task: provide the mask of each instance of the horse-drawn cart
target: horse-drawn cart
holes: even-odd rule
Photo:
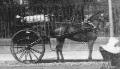
[[[86,42],[88,43],[89,53],[89,57],[88,57],[91,61],[92,57],[91,55],[92,53],[93,45],[95,41],[97,38],[96,28],[92,23],[91,21],[87,21],[85,22],[82,20],[84,16],[82,16],[82,17],[75,13],[75,15],[70,13],[70,15],[69,17],[65,16],[66,13],[64,13],[65,11],[64,9],[59,8],[59,10],[53,9],[55,10],[50,10],[52,11],[51,13],[47,12],[43,13],[44,12],[38,13],[42,9],[35,8],[37,9],[33,10],[34,12],[33,12],[30,10],[29,9],[28,11],[28,7],[23,10],[27,9],[28,12],[26,12],[23,14],[17,15],[15,16],[20,20],[19,22],[24,25],[25,25],[25,28],[16,32],[13,36],[12,39],[11,52],[14,57],[17,61],[19,61],[23,63],[36,63],[42,60],[43,55],[44,57],[45,49],[45,45],[48,44],[51,46],[50,39],[51,38],[56,38],[57,43],[56,47],[57,59],[59,61],[63,60],[64,62],[64,56],[63,58],[62,50],[65,39],[66,38],[76,41],[82,42]],[[33,15],[33,14],[35,12],[36,14]],[[79,14],[83,14],[82,12]],[[36,11],[34,10],[38,10],[39,11]],[[71,12],[73,10],[69,11]],[[70,8],[73,9],[72,7]],[[25,14],[26,14],[26,16],[24,15]],[[22,15],[24,16],[19,16]],[[61,60],[60,58],[61,55]],[[48,8],[47,10],[49,10]],[[81,10],[83,10],[82,8]],[[64,12],[62,11],[64,10]],[[29,14],[31,15],[28,15]],[[56,18],[57,17],[59,18]]]
[[[59,61],[59,56],[60,54],[63,61],[64,59],[64,58],[62,54],[62,49],[65,38],[66,38],[77,41],[82,42],[88,42],[89,47],[90,51],[89,59],[91,59],[92,48],[95,40],[96,40],[97,36],[96,35],[96,31],[93,25],[89,24],[89,22],[87,23],[81,24],[83,23],[72,23],[72,21],[70,22],[61,22],[45,21],[45,20],[36,22],[28,21],[28,23],[25,19],[24,23],[26,23],[28,25],[34,24],[30,27],[32,28],[26,28],[22,30],[19,31],[13,35],[12,39],[11,52],[15,59],[23,63],[36,63],[40,61],[44,55],[45,51],[45,45],[48,44],[51,46],[50,39],[51,38],[56,38],[57,40],[56,50],[57,54],[57,58]],[[35,17],[35,18],[39,18],[40,17]],[[34,16],[32,17],[34,18]],[[29,19],[31,19],[30,17]],[[32,19],[34,20],[36,19]]]

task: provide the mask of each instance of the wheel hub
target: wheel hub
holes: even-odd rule
[[[32,48],[30,47],[26,47],[26,50],[30,50]]]

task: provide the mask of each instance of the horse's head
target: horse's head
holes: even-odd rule
[[[100,11],[96,13],[95,14],[90,16],[87,20],[89,22],[93,24],[94,26],[94,28],[95,26],[97,30],[100,30],[100,25],[105,22],[105,13],[102,11]]]

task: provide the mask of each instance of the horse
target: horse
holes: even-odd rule
[[[56,48],[57,60],[58,61],[64,61],[64,57],[62,51],[64,43],[66,38],[74,41],[81,42],[86,42],[88,44],[89,54],[88,59],[91,60],[92,60],[92,54],[93,46],[98,36],[97,33],[99,29],[98,25],[99,26],[100,25],[98,21],[97,25],[95,25],[92,23],[92,19],[97,15],[98,17],[100,13],[101,15],[101,12],[99,12],[95,14],[90,17],[87,22],[76,23],[72,22],[74,23],[64,23],[62,24],[58,23],[61,25],[56,26],[58,24],[56,23],[51,26],[55,26],[52,30],[51,33],[52,37],[55,37],[57,42]],[[61,56],[61,60],[60,58]]]
[[[56,47],[57,61],[64,61],[64,57],[62,52],[63,46],[64,43],[66,38],[67,38],[74,41],[81,42],[87,42],[89,50],[89,55],[88,59],[91,60],[92,60],[92,55],[93,45],[97,38],[97,35],[95,27],[94,29],[93,26],[88,23],[84,23],[86,24],[81,25],[83,24],[72,24],[74,25],[68,24],[70,25],[66,24],[65,24],[54,29],[53,32],[54,34],[51,35],[54,36],[56,39],[57,43]],[[61,55],[61,60],[60,58]]]

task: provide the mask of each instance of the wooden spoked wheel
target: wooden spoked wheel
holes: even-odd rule
[[[15,59],[20,62],[25,63],[35,63],[41,60],[44,54],[45,50],[45,46],[44,41],[40,37],[36,35],[36,33],[30,30],[25,31],[27,30],[23,30],[19,32],[14,35],[12,40],[12,44],[10,50],[11,48],[11,52]]]

